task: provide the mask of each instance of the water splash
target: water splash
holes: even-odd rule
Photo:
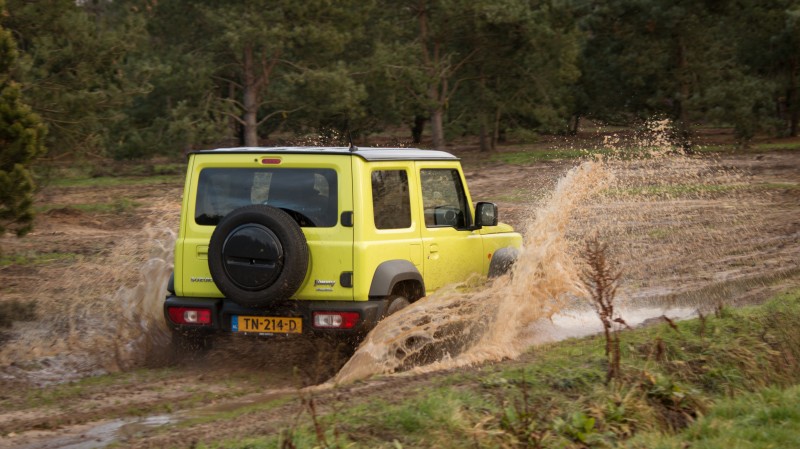
[[[591,198],[608,187],[614,177],[600,162],[586,162],[569,171],[558,183],[548,201],[538,209],[525,234],[524,248],[511,273],[495,279],[486,288],[464,291],[464,286],[454,287],[440,291],[385,319],[367,337],[355,354],[332,381],[336,383],[346,383],[373,375],[403,371],[416,367],[416,371],[428,371],[514,357],[526,348],[527,335],[531,322],[550,317],[562,308],[573,298],[584,294],[575,262],[573,242],[567,237],[567,226],[575,212]]]
[[[587,317],[580,314],[583,293],[578,276],[578,255],[584,238],[595,233],[608,243],[624,274],[619,296],[624,316],[629,323],[632,315],[644,320],[666,307],[680,307],[681,313],[743,297],[763,296],[785,279],[797,278],[800,271],[800,239],[797,171],[782,170],[778,184],[770,186],[773,177],[755,177],[752,157],[726,158],[724,163],[709,157],[692,157],[673,147],[664,136],[670,130],[667,122],[654,122],[640,135],[609,135],[599,147],[587,152],[589,161],[568,170],[548,196],[536,204],[522,227],[526,246],[512,274],[495,279],[485,288],[473,281],[443,289],[384,320],[333,380],[341,384],[381,373],[424,372],[516,357],[532,344],[575,335],[549,324],[586,328],[585,324],[571,325],[568,317]],[[17,323],[15,339],[0,347],[0,381],[9,377],[43,383],[65,381],[92,374],[125,370],[147,365],[164,354],[169,336],[164,325],[161,308],[172,261],[172,251],[180,208],[174,198],[166,198],[147,215],[166,217],[124,237],[105,257],[74,263],[69,272],[53,277],[36,299],[45,317],[34,323]],[[278,342],[260,367],[273,365],[272,358],[284,360],[291,348]],[[769,154],[775,167],[794,164],[791,155]],[[224,345],[216,355],[227,370],[233,349]],[[264,352],[264,341],[254,341],[243,360]],[[517,188],[530,184],[527,177],[535,168],[514,182]],[[531,188],[530,197],[539,198],[532,190],[552,181],[554,176]],[[310,349],[298,344],[297,352]]]
[[[797,175],[785,180],[787,188],[772,186],[770,177],[760,178],[750,156],[728,157],[722,162],[713,156],[693,156],[672,144],[673,129],[668,121],[652,121],[638,134],[607,135],[599,147],[587,152],[588,160],[562,177],[552,192],[524,222],[525,248],[511,275],[494,280],[486,288],[452,287],[425,298],[380,323],[330,383],[346,383],[376,375],[409,371],[420,373],[516,357],[532,345],[578,335],[597,328],[579,279],[580,253],[586,236],[597,236],[610,245],[611,255],[624,274],[616,302],[629,324],[638,324],[665,314],[682,319],[701,309],[704,313],[722,304],[738,304],[762,300],[779,290],[800,283],[800,233],[797,222],[782,215],[799,213],[796,200]]]
[[[41,318],[36,322],[18,323],[12,339],[0,348],[0,363],[3,379],[47,384],[63,382],[89,375],[126,370],[164,359],[170,337],[162,316],[162,306],[172,265],[172,254],[175,236],[163,223],[154,223],[144,227],[141,231],[130,233],[120,241],[110,253],[95,260],[83,260],[75,263],[70,271],[51,281],[59,287],[56,295],[49,289],[37,295],[37,307]]]

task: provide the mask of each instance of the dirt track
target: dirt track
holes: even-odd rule
[[[38,299],[40,321],[17,323],[0,350],[0,436],[0,447],[62,447],[72,443],[114,441],[134,447],[191,446],[192,442],[275,432],[290,425],[302,407],[297,389],[327,379],[341,362],[335,349],[316,349],[308,342],[268,341],[225,341],[206,357],[174,359],[167,353],[159,336],[138,340],[134,348],[145,348],[147,355],[130,356],[131,343],[144,328],[120,328],[109,334],[109,322],[117,311],[113,306],[96,317],[88,309],[100,303],[85,298],[113,298],[118,285],[134,289],[144,274],[137,268],[149,259],[169,259],[169,231],[177,228],[182,177],[176,175],[175,182],[143,186],[47,188],[41,193],[38,204],[56,206],[38,217],[35,232],[23,239],[4,237],[0,242],[5,256],[37,257],[37,263],[16,263],[0,267],[0,301]],[[669,159],[653,163],[619,162],[613,164],[616,177],[614,193],[577,211],[571,232],[577,239],[590,228],[610,242],[625,273],[625,297],[632,303],[687,304],[699,308],[713,308],[717,303],[755,302],[783,289],[800,285],[800,152],[780,151],[768,153]],[[465,152],[465,168],[474,200],[497,201],[503,220],[523,229],[533,204],[541,202],[557,181],[576,162],[562,161],[519,166],[479,162],[479,155]],[[409,382],[430,382],[430,376],[388,377],[318,395],[322,404],[356,387],[364,401],[370,394],[388,397]],[[89,213],[74,206],[91,203],[111,203],[124,197],[143,205],[120,212]],[[243,415],[204,424],[200,418],[224,411],[239,411]],[[119,373],[72,387],[61,382],[104,373]],[[279,400],[274,407],[243,413],[252,404]],[[170,427],[171,422],[197,420],[193,426]],[[149,422],[135,422],[141,416],[157,416]],[[713,186],[694,191],[696,185]],[[108,261],[122,260],[116,267]]]

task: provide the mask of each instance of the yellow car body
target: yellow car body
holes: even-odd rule
[[[237,148],[200,151],[190,154],[174,256],[174,278],[164,307],[168,325],[183,334],[204,335],[219,331],[265,334],[335,332],[361,336],[384,316],[398,297],[408,304],[444,286],[463,281],[472,275],[494,276],[508,269],[523,241],[510,226],[497,222],[497,209],[491,202],[474,205],[458,158],[446,152],[411,149],[359,148],[289,148]],[[286,225],[289,216],[298,224],[291,239],[272,227]],[[294,193],[281,200],[281,189],[297,189],[302,183],[310,193]],[[294,265],[306,272],[284,280]],[[252,219],[262,212],[276,216],[275,220]],[[294,284],[277,292],[270,282]],[[215,236],[223,226],[229,234]],[[300,243],[282,241],[296,238]]]

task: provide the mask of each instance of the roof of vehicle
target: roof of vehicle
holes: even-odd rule
[[[344,155],[357,156],[367,161],[408,160],[458,160],[459,158],[447,152],[434,150],[425,150],[414,148],[386,148],[370,147],[366,148],[356,147],[352,150],[347,147],[238,147],[234,148],[221,148],[210,150],[202,150],[194,151],[188,154],[211,154],[218,153],[241,154],[307,154]]]

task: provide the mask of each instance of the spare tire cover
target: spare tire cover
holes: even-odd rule
[[[208,262],[211,276],[217,287],[226,297],[243,306],[265,306],[273,301],[287,299],[299,289],[307,275],[309,255],[306,239],[299,225],[285,211],[265,205],[250,205],[233,210],[221,220],[212,234],[209,245]]]

